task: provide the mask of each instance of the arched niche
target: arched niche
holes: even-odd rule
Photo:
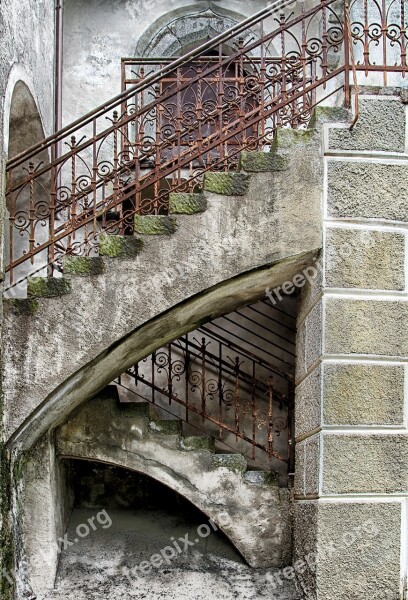
[[[29,250],[30,246],[30,239],[35,231],[36,245],[48,237],[49,196],[50,178],[48,173],[36,178],[32,188],[29,182],[22,184],[27,177],[30,170],[36,170],[49,164],[48,150],[44,150],[33,157],[8,170],[7,177],[7,189],[16,188],[6,196],[5,256],[7,264]],[[19,79],[15,84],[11,97],[9,113],[8,140],[8,157],[9,161],[45,139],[44,129],[39,111],[35,100],[27,84]],[[14,286],[8,294],[12,297],[22,297],[25,293],[26,284],[24,280],[28,270],[32,271],[32,263],[21,265],[14,269],[14,283],[22,281]],[[46,264],[47,258],[47,252],[42,252],[36,255],[34,262],[38,275],[44,275],[42,265]],[[10,280],[6,278],[6,289]]]

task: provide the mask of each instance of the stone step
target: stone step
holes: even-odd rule
[[[204,212],[207,207],[207,199],[203,193],[173,192],[169,194],[169,213],[178,214],[194,214]]]
[[[63,269],[64,275],[85,276],[94,276],[103,274],[105,271],[105,266],[102,257],[73,256],[69,255],[63,258]]]
[[[111,258],[123,258],[123,259],[136,257],[143,250],[144,241],[141,239],[134,236],[113,235],[103,234],[105,233],[99,235],[98,242],[99,240],[99,255]]]
[[[149,424],[149,429],[154,432],[162,434],[173,435],[181,435],[182,428],[182,424],[181,420],[151,420]]]
[[[28,279],[27,288],[27,293],[28,299],[46,298],[57,297],[68,294],[72,291],[70,281],[63,277],[57,278],[50,278],[32,277]]]
[[[215,450],[214,438],[210,436],[186,436],[181,438],[179,442],[179,449],[185,451],[195,451],[206,450],[213,453]]]
[[[289,162],[288,157],[275,152],[271,152],[251,151],[253,152],[242,151],[240,157],[239,168],[247,172],[261,173],[262,172],[275,172],[284,171],[289,168]]]
[[[247,462],[246,458],[242,455],[237,453],[232,453],[230,454],[214,454],[212,458],[214,467],[219,468],[225,468],[231,471],[236,472],[240,472],[244,473],[247,468]]]
[[[177,221],[175,217],[164,215],[135,215],[134,220],[134,232],[143,235],[168,235],[174,233],[177,228]]]
[[[229,172],[225,173],[221,172],[206,172],[204,179],[204,190],[210,192],[222,195],[233,196],[243,196],[248,192],[250,179],[250,175],[245,173],[237,172]]]
[[[254,485],[273,485],[278,486],[279,483],[276,474],[269,471],[251,470],[247,470],[244,474],[244,478],[245,482]]]

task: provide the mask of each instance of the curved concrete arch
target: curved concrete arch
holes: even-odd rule
[[[9,447],[18,451],[27,450],[48,430],[61,424],[73,410],[112,381],[124,371],[167,343],[195,329],[201,324],[233,311],[237,308],[254,302],[265,296],[265,288],[274,288],[287,279],[291,279],[308,265],[316,255],[316,249],[235,277],[189,299],[152,319],[115,343],[91,361],[85,364],[56,388],[28,417],[10,438],[8,442]]]
[[[298,142],[291,152],[288,168],[282,171],[259,173],[254,176],[237,173],[237,181],[245,181],[248,188],[245,195],[227,197],[206,191],[207,209],[203,212],[170,217],[177,221],[177,230],[170,235],[144,235],[144,249],[136,256],[126,258],[80,259],[89,262],[85,272],[71,271],[60,296],[46,292],[44,297],[5,301],[3,333],[5,363],[4,368],[3,395],[5,410],[5,439],[10,446],[28,448],[50,428],[63,422],[72,409],[94,394],[125,370],[167,343],[196,328],[200,324],[263,298],[267,287],[273,288],[292,278],[311,262],[321,244],[320,190],[322,173],[318,145],[320,136],[307,134],[307,148]]]

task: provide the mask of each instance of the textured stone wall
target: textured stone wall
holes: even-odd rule
[[[305,550],[318,554],[316,567],[298,574],[309,599],[398,600],[406,597],[408,552],[407,510],[408,506],[408,450],[406,365],[408,354],[407,337],[408,301],[406,273],[407,193],[408,161],[406,131],[406,107],[398,96],[371,96],[367,93],[360,100],[360,118],[351,134],[346,125],[327,126],[325,131],[324,254],[324,279],[304,294],[299,323],[296,414],[297,458],[295,490],[297,500],[295,532],[297,555],[303,556]]]

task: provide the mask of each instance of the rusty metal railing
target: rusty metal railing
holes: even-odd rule
[[[260,149],[272,144],[276,130],[285,126],[297,128],[306,126],[316,105],[342,89],[349,97],[350,39],[355,47],[356,69],[367,74],[372,70],[406,72],[406,33],[403,0],[383,0],[381,5],[371,0],[352,4],[351,11],[363,5],[363,20],[348,20],[347,14],[335,10],[335,0],[322,0],[311,9],[295,7],[295,11],[285,16],[283,10],[295,4],[294,0],[280,0],[193,51],[172,61],[140,61],[130,85],[112,100],[24,153],[11,159],[7,166],[7,286],[36,272],[52,274],[61,268],[62,257],[67,254],[96,254],[100,232],[132,234],[134,214],[160,214],[167,212],[169,192],[199,190],[205,171],[235,169],[242,149]],[[371,3],[381,12],[380,34],[370,12]],[[400,25],[396,28],[394,17],[397,10]],[[381,61],[374,60],[380,51]]]
[[[292,440],[290,419],[293,402],[293,378],[289,373],[285,374],[273,365],[250,354],[236,346],[232,347],[208,333],[198,338],[186,335],[154,353],[129,370],[116,381],[120,385],[131,385],[139,395],[159,408],[176,416],[195,427],[200,428],[204,422],[206,432],[230,447],[233,439],[241,441],[241,451],[254,461],[259,457],[259,452],[270,460],[277,460],[288,465],[291,459]],[[278,390],[284,386],[285,394]]]

